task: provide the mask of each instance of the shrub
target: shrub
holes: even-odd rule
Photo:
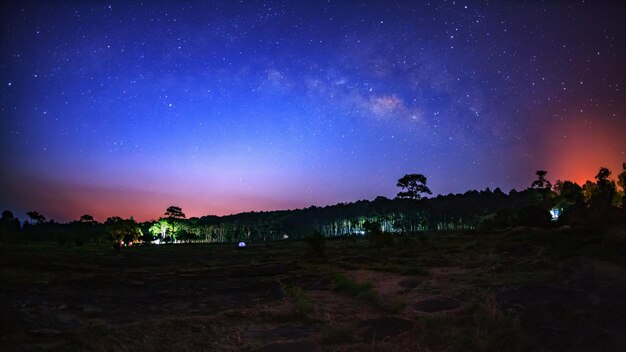
[[[326,248],[325,243],[325,237],[319,232],[315,232],[306,238],[305,240],[311,252],[314,256],[320,257],[324,257]]]
[[[335,290],[339,292],[344,292],[349,294],[349,295],[361,298],[370,298],[374,296],[373,287],[372,283],[359,283],[351,280],[345,276],[337,272],[331,274],[332,279],[335,284]]]
[[[311,314],[314,312],[314,307],[312,302],[301,287],[293,286],[287,286],[286,289],[287,293],[295,300],[296,308],[298,316],[303,319],[309,319]]]
[[[472,316],[474,323],[474,330],[471,339],[471,344],[481,350],[502,350],[514,351],[521,350],[523,345],[522,332],[519,320],[512,316],[502,311],[498,306],[493,293],[478,294],[479,295],[469,302],[467,310]]]

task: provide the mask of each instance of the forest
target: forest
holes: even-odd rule
[[[211,243],[253,242],[304,238],[314,233],[319,233],[326,237],[360,236],[373,229],[392,236],[413,235],[436,231],[483,230],[503,229],[520,226],[548,227],[570,225],[610,226],[626,220],[625,202],[626,162],[615,180],[610,179],[611,171],[604,167],[599,169],[594,182],[588,181],[582,185],[569,181],[557,180],[553,185],[547,178],[547,172],[543,170],[536,171],[536,180],[521,192],[513,189],[506,193],[500,189],[470,190],[462,194],[449,194],[428,198],[427,178],[420,174],[406,175],[396,183],[400,190],[395,200],[380,196],[371,201],[363,200],[320,207],[312,206],[304,209],[248,212],[225,216],[207,216],[187,218],[180,207],[170,206],[159,220],[136,222],[133,218],[125,219],[113,216],[100,224],[88,213],[69,223],[58,223],[35,211],[27,212],[29,220],[22,222],[8,210],[3,211],[0,221],[0,234],[3,241],[55,241],[62,245],[81,245],[85,243],[112,243],[126,245],[193,242]]]

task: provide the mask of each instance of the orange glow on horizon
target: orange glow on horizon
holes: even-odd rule
[[[624,153],[626,149],[626,141],[619,133],[620,129],[615,126],[616,122],[608,122],[602,126],[595,120],[595,124],[588,123],[584,119],[580,118],[575,120],[549,126],[544,137],[545,145],[545,163],[548,173],[548,179],[554,182],[558,180],[568,180],[582,185],[588,180],[595,182],[594,178],[600,167],[607,167],[612,172],[611,180],[622,171],[622,163],[626,161],[626,157]]]
[[[109,217],[116,216],[124,218],[132,217],[138,222],[156,220],[163,216],[167,207],[173,205],[180,206],[187,218],[211,215],[223,216],[243,212],[285,209],[285,205],[290,208],[303,207],[293,200],[278,198],[267,198],[260,196],[238,194],[216,194],[208,196],[182,189],[169,192],[140,190],[118,189],[93,185],[70,185],[47,180],[24,179],[20,186],[11,190],[15,194],[36,194],[36,199],[13,197],[20,200],[24,203],[16,205],[30,210],[36,210],[43,214],[47,219],[63,222],[78,220],[81,215],[88,214],[93,216],[96,221],[103,222]],[[42,204],[35,209],[29,205],[33,203]],[[212,202],[206,199],[220,199]]]

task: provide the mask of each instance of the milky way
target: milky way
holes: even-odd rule
[[[617,3],[484,3],[455,1],[422,3],[324,1],[313,4],[290,2],[206,2],[152,1],[143,3],[74,1],[59,5],[22,1],[2,5],[2,44],[0,92],[2,179],[0,185],[0,207],[19,213],[34,209],[58,220],[72,220],[87,212],[100,220],[113,215],[143,219],[158,218],[168,205],[176,204],[192,216],[322,205],[395,195],[395,180],[409,172],[424,173],[435,194],[496,187],[524,189],[531,183],[536,169],[548,169],[548,179],[590,180],[601,165],[618,171],[626,157],[625,30],[626,6]]]

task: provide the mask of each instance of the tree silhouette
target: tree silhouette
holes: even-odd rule
[[[431,190],[426,186],[427,179],[424,175],[420,174],[408,174],[403,177],[399,179],[397,183],[397,187],[401,188],[406,191],[400,191],[397,195],[398,198],[413,199],[417,200],[422,199],[422,194],[432,194]]]
[[[620,187],[621,187],[623,191],[626,191],[626,163],[623,163],[623,170],[618,176],[618,183]]]
[[[547,171],[543,170],[539,170],[535,172],[538,178],[538,179],[532,182],[531,187],[531,188],[540,189],[549,189],[552,187],[550,182],[544,178],[546,177]]]
[[[120,217],[118,216],[111,216],[113,217],[108,217],[105,222],[106,225],[110,225],[119,222],[124,220]]]
[[[9,222],[14,220],[15,219],[14,215],[11,211],[7,210],[6,210],[4,211],[3,211],[1,216],[0,221],[5,222]]]
[[[94,217],[88,214],[83,214],[79,219],[80,222],[85,223],[95,223]]]
[[[30,211],[25,214],[32,220],[32,221],[38,224],[45,222],[45,218],[43,215],[36,211]]]
[[[611,175],[611,171],[607,168],[605,167],[601,167],[599,170],[598,174],[594,177],[597,181],[598,185],[608,182],[608,177]]]
[[[584,198],[582,188],[578,184],[571,181],[560,181],[560,180],[555,183],[554,187],[554,191],[557,197],[557,203],[565,203],[568,205],[581,204],[584,202]]]
[[[164,215],[167,217],[171,218],[175,218],[182,219],[186,218],[185,214],[182,212],[182,208],[180,207],[175,206],[171,206],[169,207],[168,207]]]
[[[582,191],[585,203],[589,203],[592,197],[596,192],[597,194],[598,185],[588,180],[587,180],[583,186],[582,187]]]
[[[618,176],[618,184],[622,189],[622,209],[626,211],[626,163],[623,163],[623,170]]]
[[[8,210],[4,210],[0,219],[0,240],[14,238],[18,233],[20,229],[19,219],[15,218],[12,212]]]
[[[595,211],[603,216],[607,214],[602,214],[612,207],[613,200],[616,190],[615,182],[608,179],[612,172],[607,167],[601,167],[598,173],[595,177],[596,181],[596,186],[591,195],[589,206]]]

